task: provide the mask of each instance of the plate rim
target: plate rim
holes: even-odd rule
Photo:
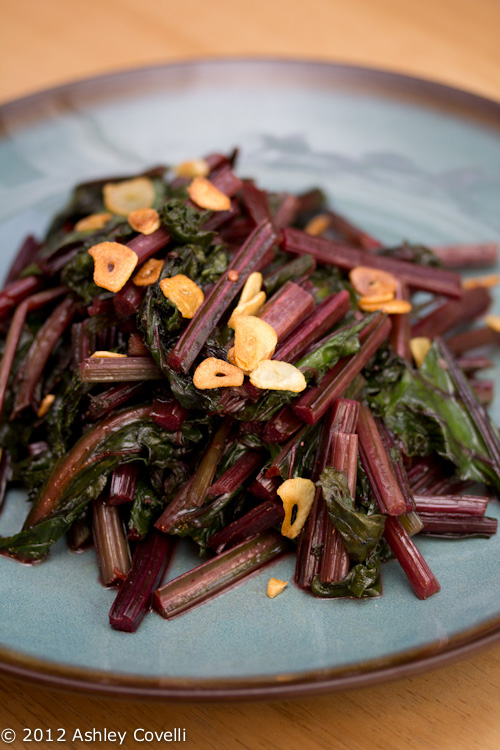
[[[290,675],[237,678],[145,678],[138,675],[99,671],[41,659],[0,646],[0,674],[52,688],[116,697],[191,702],[201,701],[285,699],[365,687],[414,675],[449,665],[487,649],[500,641],[500,616],[454,636],[445,642],[436,642],[351,666],[317,669]],[[74,80],[27,94],[0,104],[0,119],[58,97],[97,89],[118,81],[125,82],[132,77],[148,77],[194,67],[247,65],[253,67],[280,66],[298,66],[314,68],[360,83],[376,83],[390,90],[404,89],[410,99],[425,97],[437,109],[463,108],[463,115],[487,125],[500,132],[500,101],[448,84],[377,67],[361,66],[316,59],[276,56],[241,56],[219,57],[189,57],[189,59],[128,68]]]

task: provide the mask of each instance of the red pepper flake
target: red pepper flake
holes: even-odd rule
[[[228,272],[228,280],[232,282],[234,282],[238,281],[239,277],[239,272],[233,269]]]

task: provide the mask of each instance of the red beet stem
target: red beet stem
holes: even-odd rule
[[[293,403],[292,407],[293,413],[308,424],[316,424],[324,415],[333,402],[344,393],[354,379],[362,370],[384,340],[388,337],[391,327],[391,323],[384,314],[376,319],[376,326],[363,342],[359,351],[350,357],[340,360],[335,367],[326,374],[319,385],[306,390],[302,396]]]
[[[484,314],[488,309],[491,303],[491,295],[485,287],[478,287],[464,291],[462,299],[458,301],[454,300],[445,302],[426,316],[415,323],[411,329],[411,337],[425,337],[434,338],[448,332],[461,324],[467,323]]]
[[[28,312],[35,310],[53,301],[67,292],[66,287],[59,287],[57,288],[44,291],[26,298],[19,306],[14,313],[6,340],[3,354],[0,365],[0,416],[2,412],[10,373],[19,341]]]
[[[287,551],[288,544],[284,537],[274,533],[267,533],[240,544],[167,583],[155,591],[153,599],[153,607],[165,618],[172,618],[212,598],[258,570]]]
[[[437,514],[480,517],[484,516],[490,498],[486,496],[446,495],[440,495],[422,494],[420,495],[415,495],[415,501],[417,513]]]
[[[208,337],[230,304],[242,288],[246,280],[251,273],[264,267],[269,261],[276,236],[270,222],[264,222],[255,229],[233,259],[228,270],[238,271],[238,281],[230,281],[227,272],[222,275],[211,291],[198,311],[189,323],[176,344],[168,355],[168,361],[173,370],[187,372],[201,351]]]
[[[387,271],[395,275],[402,283],[406,283],[411,288],[457,298],[462,296],[461,278],[459,274],[449,271],[432,268],[373,254],[373,253],[355,248],[318,237],[313,237],[299,230],[288,228],[283,230],[282,249],[295,255],[308,253],[314,256],[318,262],[328,265],[333,265],[342,269],[346,270],[359,266],[367,266]]]
[[[145,344],[141,335],[141,334],[134,332],[129,335],[127,350],[128,356],[132,357],[143,356],[149,356],[149,351]]]
[[[23,363],[20,373],[21,377],[16,389],[16,394],[11,419],[15,418],[21,412],[32,404],[36,387],[40,380],[43,371],[54,349],[75,315],[75,304],[73,298],[66,298],[58,305],[38,331]]]
[[[111,505],[119,505],[133,502],[137,487],[139,472],[139,465],[136,463],[129,463],[120,465],[112,472],[108,502]]]
[[[31,295],[38,291],[43,285],[43,279],[39,276],[29,276],[9,283],[0,293],[0,319],[6,316],[14,307],[18,305]]]
[[[5,285],[8,285],[16,280],[17,276],[29,265],[34,262],[40,249],[40,244],[34,236],[30,235],[25,238],[11,265],[5,280]]]
[[[393,316],[391,333],[390,338],[391,345],[395,353],[407,362],[412,363],[412,356],[410,346],[411,331],[410,326],[410,312]],[[408,288],[406,284],[399,283],[396,293],[396,299],[400,299],[410,301],[410,296]]]
[[[174,539],[153,530],[144,541],[136,545],[129,573],[121,586],[109,613],[110,624],[113,629],[128,632],[135,632],[150,607],[153,592],[161,582],[171,559],[174,546]]]
[[[272,359],[284,361],[292,363],[296,361],[315,343],[328,333],[332,328],[334,324],[341,320],[350,308],[350,298],[347,291],[343,290],[337,294],[329,296],[309,314],[301,325],[279,344]]]
[[[473,536],[490,537],[497,533],[498,522],[497,519],[486,517],[466,517],[438,515],[424,513],[420,513],[419,517],[423,525],[421,533],[427,535],[457,537],[468,537]]]
[[[110,506],[103,498],[98,498],[92,502],[93,520],[93,532],[101,580],[105,587],[120,584],[125,578],[131,565],[130,551],[123,524],[117,507]]]
[[[274,328],[280,341],[288,336],[314,309],[314,299],[311,294],[292,281],[287,281],[267,302],[257,315]]]
[[[500,333],[488,327],[481,327],[455,335],[447,339],[446,343],[453,353],[457,356],[476,349],[484,347],[500,345]]]
[[[100,357],[85,359],[80,366],[80,376],[83,382],[107,383],[118,382],[148,381],[157,380],[164,380],[164,375],[151,357],[102,358]]]
[[[145,293],[146,287],[139,287],[135,285],[131,278],[119,292],[114,295],[113,303],[116,313],[121,317],[127,317],[135,314],[140,310]]]
[[[266,192],[259,189],[250,181],[244,181],[241,188],[242,198],[245,210],[254,225],[257,225],[263,221],[267,220],[271,220],[267,196]]]
[[[406,532],[398,519],[387,515],[384,536],[391,549],[406,575],[417,597],[421,599],[426,599],[440,590],[440,585],[413,541]]]
[[[276,498],[272,498],[264,501],[230,524],[212,536],[208,542],[208,546],[218,554],[238,544],[270,529],[274,526],[281,523],[284,518],[284,511],[282,503]]]
[[[91,421],[96,421],[110,412],[115,410],[126,403],[132,398],[141,394],[143,388],[142,383],[128,383],[115,386],[109,388],[97,395],[90,395],[90,404],[87,416]]]
[[[194,476],[185,484],[181,488],[175,497],[167,506],[154,526],[164,533],[168,533],[174,528],[176,524],[188,511],[202,506],[206,499],[208,490],[211,484],[224,449],[225,443],[232,426],[231,420],[225,420],[219,427],[203,456]]]
[[[368,406],[361,404],[357,428],[359,439],[361,460],[377,499],[381,501],[380,511],[393,516],[402,515],[406,512],[406,502],[393,471],[376,422]]]
[[[449,245],[432,246],[432,250],[445,266],[452,268],[465,268],[472,267],[479,268],[495,266],[498,260],[499,244],[494,242],[487,243],[467,244],[459,245],[455,244]]]
[[[281,409],[266,423],[262,435],[263,442],[281,444],[287,440],[299,429],[303,426],[303,422],[296,417],[287,405]]]
[[[249,451],[244,454],[217,479],[209,488],[207,494],[207,498],[213,498],[225,494],[230,494],[236,491],[246,481],[252,476],[263,463],[262,454],[257,451]]]
[[[314,576],[319,573],[320,561],[317,552],[323,542],[323,532],[326,510],[321,488],[317,487],[314,502],[305,524],[298,538],[297,555],[295,573],[295,581],[302,588],[309,589]],[[311,480],[316,482],[329,461],[333,435],[337,432],[340,425],[352,423],[354,419],[355,410],[343,404],[335,405],[321,425],[317,449],[311,473]],[[345,415],[346,407],[349,417],[339,418],[341,414]]]
[[[166,230],[161,227],[150,235],[145,235],[139,234],[127,243],[128,247],[135,252],[138,257],[138,265],[142,264],[156,253],[168,245],[171,239]]]
[[[350,564],[350,558],[340,535],[326,512],[323,527],[323,549],[319,574],[322,583],[332,583],[342,580],[348,572]],[[358,451],[358,435],[339,432],[332,435],[330,458],[330,465],[337,470],[347,475],[349,489],[351,496],[355,498],[356,488]]]
[[[227,196],[232,197],[242,188],[243,184],[242,180],[232,171],[230,164],[223,164],[218,170],[211,174],[209,178],[211,183]]]
[[[154,422],[167,430],[174,432],[180,430],[188,415],[189,411],[183,407],[173,398],[169,399],[154,398],[153,403],[151,417]]]

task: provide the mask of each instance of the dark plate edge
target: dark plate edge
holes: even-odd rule
[[[383,659],[363,663],[356,666],[288,675],[279,678],[259,677],[235,681],[222,678],[216,680],[141,678],[134,675],[121,675],[65,666],[40,660],[0,648],[0,674],[16,679],[37,683],[47,687],[125,699],[135,698],[184,702],[286,699],[366,687],[418,674],[452,664],[491,647],[500,641],[500,618],[459,634],[448,642],[430,644],[422,648],[403,652]],[[176,69],[210,65],[292,66],[296,65],[320,68],[357,83],[376,84],[405,95],[408,99],[422,99],[441,109],[461,108],[465,116],[500,131],[500,102],[450,85],[388,70],[318,60],[289,57],[247,57],[202,58],[131,68],[62,84],[0,104],[0,117],[17,113],[52,98],[85,91],[133,76],[146,76]]]

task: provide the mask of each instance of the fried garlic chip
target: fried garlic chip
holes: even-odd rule
[[[193,383],[195,387],[201,390],[218,388],[223,387],[237,387],[242,385],[244,381],[244,374],[239,368],[223,360],[212,357],[203,360],[197,368],[193,376]]]
[[[298,477],[283,482],[277,490],[277,493],[282,500],[285,513],[285,517],[281,529],[281,534],[291,539],[297,538],[306,521],[311,508],[314,501],[316,488],[314,483],[309,479]],[[291,520],[294,508],[296,508],[296,515],[294,521]]]
[[[152,207],[155,199],[155,190],[152,181],[146,177],[138,177],[133,179],[120,182],[105,184],[103,188],[103,197],[105,206],[110,212],[128,217],[131,212],[141,209],[148,209]]]
[[[183,274],[177,274],[175,276],[163,279],[160,283],[160,287],[165,297],[176,306],[183,317],[189,319],[193,318],[197,311],[204,301],[204,292],[198,287],[196,283]]]
[[[256,388],[272,390],[287,391],[297,393],[302,392],[308,386],[303,373],[293,365],[286,362],[275,360],[263,360],[258,365],[250,374],[250,381]]]
[[[278,338],[276,332],[269,324],[257,317],[244,315],[237,315],[234,321],[234,328],[235,332],[234,343],[234,360],[237,366],[242,370],[251,372],[257,367],[260,362],[271,358],[276,347]]]
[[[91,247],[88,251],[94,260],[94,271],[93,278],[96,285],[115,293],[121,290],[132,274],[138,262],[138,257],[136,253],[125,245],[114,242],[103,242]]]

